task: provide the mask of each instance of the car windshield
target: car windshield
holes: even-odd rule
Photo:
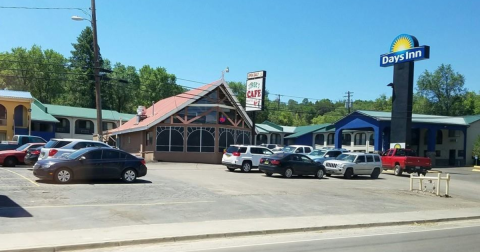
[[[294,147],[286,146],[288,147],[284,147],[282,150],[283,152],[288,153],[292,153],[294,152],[296,148]]]
[[[89,149],[81,149],[72,153],[66,157],[64,157],[72,160],[76,159],[83,155],[89,151],[91,150]],[[62,156],[63,158],[63,155]]]
[[[22,151],[26,149],[29,145],[30,144],[25,144],[21,146],[16,149],[16,151]]]
[[[315,150],[313,151],[307,155],[311,156],[324,156],[326,152],[325,150]]]
[[[355,160],[356,156],[357,155],[344,154],[342,154],[338,156],[337,159],[338,160],[346,161],[351,162],[353,162]]]

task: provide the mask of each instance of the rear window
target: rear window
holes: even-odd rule
[[[239,149],[239,147],[235,146],[231,146],[227,148],[226,152],[229,153],[237,152]]]
[[[375,162],[380,162],[380,157],[378,156],[374,156]]]
[[[367,162],[373,162],[373,156],[369,155],[366,156]]]
[[[70,143],[72,141],[62,141],[54,140],[50,140],[50,141],[46,143],[44,147],[47,148],[60,148]]]

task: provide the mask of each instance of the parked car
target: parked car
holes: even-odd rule
[[[427,157],[418,157],[414,151],[409,149],[398,148],[400,149],[390,149],[384,152],[384,155],[381,157],[382,161],[382,165],[384,170],[394,170],[394,174],[397,176],[401,176],[404,171],[410,174],[410,173],[417,172],[419,176],[421,174],[426,175],[427,171],[431,169],[431,159]]]
[[[295,175],[313,175],[320,179],[324,177],[326,170],[324,166],[314,161],[305,155],[300,154],[284,153],[277,153],[271,156],[262,158],[260,161],[259,169],[264,172],[266,176],[271,176],[275,173],[280,174],[285,178],[289,178]]]
[[[43,179],[52,179],[58,183],[68,183],[75,179],[121,179],[125,182],[129,183],[133,182],[139,177],[147,175],[147,169],[144,158],[137,157],[123,151],[111,148],[88,147],[76,151],[64,159],[52,159],[40,160],[34,165],[33,172],[34,176]]]
[[[98,141],[78,139],[52,139],[42,148],[39,156],[37,160],[41,160],[51,158],[59,158],[63,155],[72,153],[80,149],[88,147],[111,147],[108,145]]]
[[[291,145],[284,147],[281,151],[281,152],[286,153],[292,153],[303,154],[307,154],[313,151],[313,147],[304,145]]]
[[[46,140],[42,138],[37,136],[23,135],[15,135],[12,140],[13,141],[2,141],[0,145],[0,150],[12,150],[16,149],[25,144],[30,143],[46,143]]]
[[[351,153],[343,153],[334,160],[328,160],[323,163],[326,169],[327,176],[336,175],[342,175],[346,178],[349,179],[357,175],[369,175],[374,179],[378,178],[381,172],[382,163],[379,154]]]
[[[276,144],[262,144],[261,146],[265,147],[269,149],[274,152],[277,151],[281,151],[283,148],[283,146]]]
[[[26,155],[28,150],[32,148],[36,148],[44,145],[44,143],[27,143],[13,150],[8,150],[0,151],[0,165],[6,166],[9,167],[14,167],[18,164],[22,164],[24,163],[24,159]]]
[[[319,150],[314,150],[307,155],[310,158],[316,162],[323,164],[323,162],[327,160],[334,159],[343,153],[349,151],[337,149],[328,150],[322,149],[317,149]]]
[[[41,150],[43,146],[43,145],[40,147],[28,149],[26,155],[24,159],[24,163],[27,165],[31,165],[33,166],[38,160],[39,155]]]
[[[232,145],[228,147],[222,158],[222,164],[226,166],[229,171],[234,171],[235,169],[240,168],[242,172],[250,172],[252,168],[258,168],[259,163],[261,158],[266,155],[273,155],[274,153],[270,150],[265,147],[260,146],[246,145]]]

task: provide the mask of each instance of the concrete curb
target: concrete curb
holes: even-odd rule
[[[99,242],[65,245],[24,248],[18,249],[0,250],[0,252],[50,252],[65,251],[93,249],[119,247],[120,246],[138,245],[160,243],[178,242],[220,238],[226,238],[250,236],[290,233],[307,232],[331,230],[337,230],[355,228],[379,227],[421,224],[444,222],[459,221],[480,219],[480,215],[476,216],[473,216],[446,218],[425,220],[416,220],[370,223],[324,226],[304,227],[305,228],[278,229],[234,232],[228,233],[219,233],[194,235],[171,237],[164,237],[141,239]]]

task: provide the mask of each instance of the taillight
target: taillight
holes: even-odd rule
[[[260,160],[260,163],[264,163],[264,159],[262,157]]]
[[[271,164],[274,165],[280,165],[281,164],[279,160],[271,160]]]
[[[232,152],[233,156],[238,156],[236,157],[240,156],[240,153],[239,152],[233,152],[233,154]]]
[[[36,150],[29,152],[33,155],[39,155],[40,153],[40,151],[39,150]]]
[[[51,149],[49,152],[49,156],[53,156],[59,151],[55,149]]]
[[[144,159],[142,159],[141,162],[144,166],[146,163]]]

